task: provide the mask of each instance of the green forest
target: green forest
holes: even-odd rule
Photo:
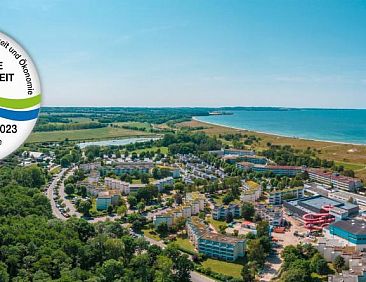
[[[40,189],[47,179],[47,175],[39,168],[35,166],[13,169],[2,167],[0,173],[0,282],[17,281],[189,281],[189,273],[193,265],[186,255],[180,253],[175,245],[171,245],[163,250],[158,246],[150,245],[143,239],[130,236],[128,230],[122,227],[120,223],[110,222],[91,224],[83,219],[72,218],[65,222],[52,218],[51,208],[48,200]]]

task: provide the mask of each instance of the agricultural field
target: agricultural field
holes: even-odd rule
[[[71,141],[84,141],[97,140],[117,138],[129,137],[148,136],[154,135],[143,131],[124,129],[125,128],[104,127],[102,128],[85,129],[75,130],[54,131],[44,132],[33,132],[26,142],[30,143],[51,142],[63,141],[67,139]]]

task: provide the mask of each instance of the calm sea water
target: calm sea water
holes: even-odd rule
[[[208,116],[204,116],[196,117],[196,119],[205,122],[232,127],[293,137],[318,140],[325,140],[338,142],[362,144],[366,144],[366,110],[326,110],[302,109],[300,110],[277,110],[255,111],[244,110],[238,111],[232,111],[234,115]]]

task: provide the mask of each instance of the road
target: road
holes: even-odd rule
[[[74,205],[70,200],[66,198],[65,191],[65,186],[63,180],[61,184],[60,183],[59,194],[64,203],[66,207],[69,211],[69,213],[72,217],[74,215],[79,218],[81,217],[81,215],[76,209]],[[77,168],[74,168],[71,170],[66,174],[65,179],[66,179],[73,174],[76,169]]]
[[[54,194],[54,190],[58,181],[59,181],[66,171],[66,169],[62,169],[60,173],[56,176],[49,186],[46,194],[48,198],[50,201],[53,215],[57,218],[62,220],[66,220],[66,218],[64,217],[56,206],[56,203],[54,199],[53,198]]]

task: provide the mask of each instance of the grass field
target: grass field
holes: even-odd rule
[[[337,162],[339,164],[343,164],[347,166],[347,168],[355,168],[356,176],[366,181],[366,170],[362,169],[366,167],[366,146],[364,145],[343,144],[321,141],[308,140],[296,138],[285,137],[268,134],[249,131],[214,125],[192,120],[192,121],[180,123],[176,126],[195,127],[205,127],[202,131],[212,136],[215,135],[233,133],[240,133],[250,135],[254,135],[261,138],[261,141],[250,146],[249,148],[254,150],[261,151],[267,148],[267,143],[269,142],[275,145],[290,145],[297,149],[315,148],[318,152],[317,156],[322,159],[332,160]]]
[[[189,251],[195,251],[195,249],[193,245],[189,240],[190,239],[185,238],[177,237],[176,242],[180,247]]]
[[[240,278],[241,276],[241,271],[243,267],[242,263],[236,262],[225,262],[225,261],[210,259],[210,258],[201,263],[206,268],[210,268],[212,271],[235,277],[236,278]]]
[[[221,194],[223,195],[216,195],[212,196],[212,198],[217,205],[222,205],[223,203],[223,199],[225,195],[226,194]],[[233,199],[235,200],[231,203],[236,204],[240,204],[240,200],[238,199]]]
[[[102,128],[89,129],[75,130],[56,131],[46,132],[36,132],[31,134],[31,135],[26,142],[30,143],[50,142],[55,141],[63,141],[67,139],[71,141],[97,140],[127,137],[146,136],[151,136],[151,134],[141,131],[130,130],[121,128],[106,127]]]
[[[139,149],[132,152],[137,152],[135,153],[139,154],[145,151],[153,152],[157,152],[158,149],[160,149],[160,152],[163,154],[167,154],[168,152],[168,147],[155,147],[157,146],[149,148],[143,149]]]
[[[154,240],[158,241],[162,240],[161,239],[158,233],[157,233],[152,229],[144,229],[142,230],[144,235],[145,236]]]
[[[138,128],[144,128],[148,130],[151,129],[151,125],[149,123],[137,122],[119,122],[114,124],[117,124],[115,125],[124,126],[130,126]]]
[[[227,223],[224,221],[220,221],[216,220],[211,217],[209,217],[205,220],[211,224],[212,224],[216,231],[218,231],[221,229],[219,228],[220,226],[221,225],[227,226]]]

